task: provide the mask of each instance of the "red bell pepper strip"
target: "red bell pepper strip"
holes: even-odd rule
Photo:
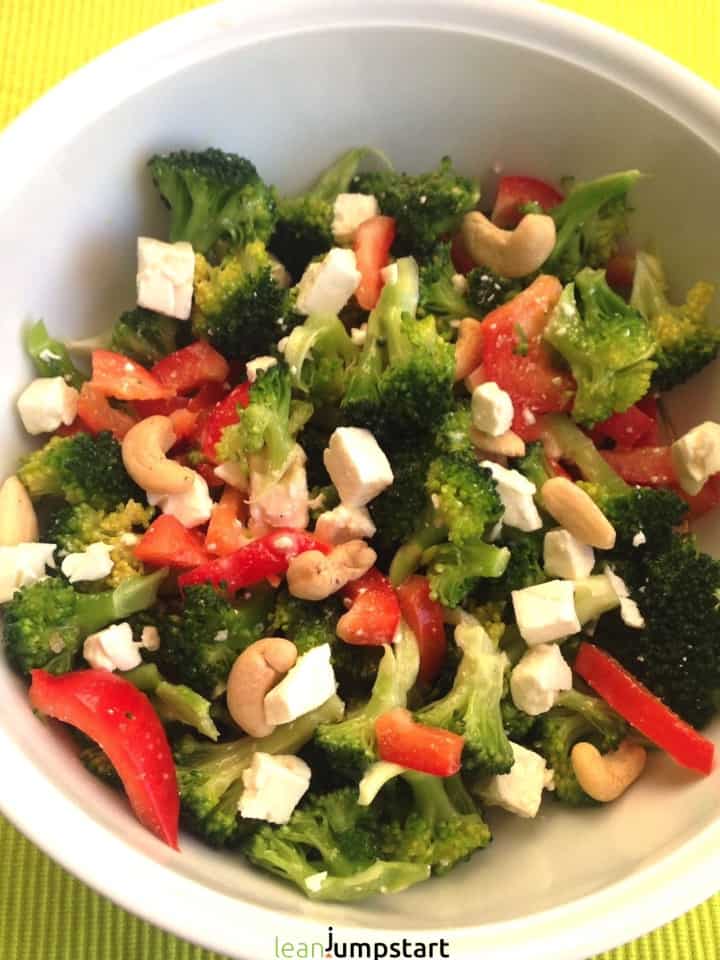
[[[603,422],[596,424],[591,434],[592,438],[596,442],[606,438],[613,440],[619,448],[633,448],[648,442],[647,439],[652,433],[653,437],[657,428],[656,419],[650,416],[637,405],[633,405],[623,413],[615,413]]]
[[[179,394],[188,393],[209,382],[223,383],[229,375],[229,366],[225,358],[206,341],[199,340],[159,360],[151,369],[151,373],[159,383]]]
[[[136,422],[135,418],[121,410],[111,406],[106,396],[89,383],[85,381],[79,393],[77,416],[91,433],[95,434],[103,431],[110,431],[116,439],[121,440],[129,430]]]
[[[398,764],[413,770],[443,777],[451,776],[460,771],[464,737],[443,729],[414,722],[408,710],[398,708],[380,716],[376,721],[375,728],[378,753],[381,760]]]
[[[427,578],[419,575],[411,575],[396,589],[402,615],[416,639],[420,653],[419,679],[424,683],[431,683],[437,675],[444,661],[447,650],[447,642],[441,605],[430,597],[430,590]]]
[[[640,682],[624,669],[618,661],[604,651],[592,644],[583,641],[579,648],[574,667],[575,671],[624,719],[683,766],[706,775],[712,771],[715,745],[678,716]]]
[[[135,557],[145,563],[161,567],[188,568],[196,567],[209,561],[209,555],[198,535],[182,525],[176,517],[166,514],[156,518],[133,549]]]
[[[312,535],[303,531],[287,528],[279,528],[271,533],[252,541],[229,555],[210,561],[180,576],[177,581],[181,589],[197,584],[208,583],[218,587],[224,584],[230,594],[260,582],[265,579],[285,575],[291,558],[310,550],[317,550],[325,554],[330,553],[332,548]]]
[[[121,779],[132,808],[139,821],[161,840],[174,849],[178,849],[179,796],[174,762],[164,729],[147,696],[125,679],[113,673],[101,670],[85,670],[54,676],[43,670],[33,670],[29,695],[32,706],[43,714],[72,725],[96,742],[107,755]]]
[[[216,443],[221,439],[223,430],[228,426],[238,422],[240,416],[237,408],[246,408],[249,402],[250,386],[246,381],[236,387],[209,412],[202,431],[201,445],[204,456],[213,463],[217,463]]]
[[[124,355],[104,350],[95,350],[92,354],[92,372],[91,385],[105,395],[124,400],[141,400],[162,399],[174,396],[174,389],[164,386],[147,370],[139,364]]]
[[[491,217],[492,221],[497,225],[503,228],[511,228],[516,226],[524,215],[520,207],[533,202],[537,203],[545,213],[559,205],[564,199],[563,195],[550,184],[542,180],[524,176],[503,176],[499,182],[496,198]]]
[[[388,578],[374,567],[360,578],[347,584],[342,593],[343,598],[350,606],[347,612],[340,617],[335,632],[344,642],[354,645],[380,645],[393,643],[401,618],[400,606],[397,595]]]
[[[395,219],[387,216],[375,216],[360,224],[355,233],[354,247],[357,268],[361,275],[360,283],[355,294],[358,303],[364,310],[372,310],[378,301],[383,285],[381,271],[389,262],[389,256],[396,232]]]

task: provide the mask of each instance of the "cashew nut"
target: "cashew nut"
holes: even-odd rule
[[[316,550],[312,550],[298,555],[290,561],[287,572],[287,581],[289,592],[298,598],[316,601],[324,599],[339,590],[349,582],[357,579],[365,574],[376,562],[376,552],[363,541],[356,539],[339,545],[328,555]]]
[[[226,696],[227,706],[234,721],[252,737],[266,737],[276,728],[265,720],[264,700],[266,695],[294,665],[297,659],[297,649],[292,642],[284,638],[268,637],[254,642],[237,657],[228,676]]]
[[[122,455],[125,468],[138,485],[147,492],[158,494],[175,494],[189,492],[192,488],[195,475],[193,471],[166,457],[166,453],[175,442],[176,437],[172,422],[168,417],[157,415],[143,419],[129,430],[122,441]]]
[[[7,478],[0,488],[0,546],[10,546],[37,541],[39,534],[37,517],[31,500],[24,486],[16,475]]]
[[[555,246],[556,232],[553,218],[544,214],[526,214],[514,230],[504,230],[494,224],[480,212],[475,211],[465,214],[462,225],[462,236],[469,254],[478,265],[486,266],[499,275],[510,278],[523,277],[538,269],[549,256]]]
[[[526,449],[525,444],[521,437],[510,429],[501,435],[496,437],[472,427],[470,427],[470,438],[474,447],[486,454],[509,457],[521,457],[525,455]]]
[[[571,763],[579,784],[588,795],[599,802],[610,802],[618,798],[641,774],[645,766],[647,755],[644,747],[626,739],[622,741],[617,750],[603,755],[589,742],[577,742],[571,752]]]

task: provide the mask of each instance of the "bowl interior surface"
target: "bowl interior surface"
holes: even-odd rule
[[[716,223],[720,220],[718,154],[685,126],[618,83],[544,52],[482,35],[482,18],[475,36],[458,30],[403,27],[324,29],[258,42],[213,56],[203,57],[119,102],[57,149],[51,143],[25,183],[10,197],[0,216],[0,284],[4,293],[0,362],[4,474],[25,445],[14,411],[14,398],[31,374],[19,341],[26,319],[41,316],[57,336],[86,335],[108,326],[120,311],[134,303],[135,237],[166,235],[166,216],[144,165],[150,154],[169,148],[216,145],[251,157],[264,177],[289,191],[302,187],[336,154],[350,145],[371,144],[386,151],[398,167],[420,171],[449,153],[460,170],[480,177],[489,198],[499,171],[585,178],[634,166],[649,174],[636,190],[635,236],[666,257],[677,293],[694,279],[717,277]],[[547,801],[535,822],[490,813],[496,839],[490,849],[448,876],[400,895],[354,906],[313,905],[236,858],[215,853],[186,837],[181,858],[161,848],[134,823],[122,799],[98,784],[72,756],[62,736],[33,718],[22,685],[0,664],[0,727],[43,775],[93,819],[147,857],[212,890],[288,917],[392,929],[461,928],[522,918],[597,892],[661,860],[717,821],[720,771],[703,781],[686,774],[662,756],[652,756],[649,773],[626,797],[608,808],[571,812]],[[698,383],[679,393],[673,407],[680,428],[717,413],[719,396],[717,372],[707,371]],[[720,527],[711,521],[701,531],[706,547],[720,546]]]

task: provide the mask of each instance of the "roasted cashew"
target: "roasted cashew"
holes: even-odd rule
[[[478,265],[486,266],[498,275],[510,278],[523,277],[535,271],[546,261],[555,246],[556,234],[554,221],[550,216],[543,214],[526,214],[514,230],[505,230],[498,227],[480,212],[474,211],[465,215],[462,225],[462,235],[469,254]]]
[[[37,542],[39,534],[37,517],[32,502],[26,489],[17,476],[13,475],[6,479],[0,488],[0,546],[15,546],[21,543]]]
[[[557,522],[580,541],[598,549],[609,550],[615,546],[617,531],[590,496],[571,480],[565,477],[552,477],[543,484],[540,490],[540,497],[544,508]]]
[[[509,457],[521,457],[525,455],[526,449],[525,444],[521,437],[512,430],[508,430],[504,434],[495,437],[471,426],[470,431],[470,438],[474,447],[486,454]]]
[[[228,676],[226,696],[228,710],[236,723],[252,737],[266,737],[276,728],[265,720],[264,700],[266,695],[294,665],[297,659],[297,649],[292,642],[284,638],[268,637],[254,642],[237,657]]]
[[[136,483],[147,492],[157,494],[175,494],[188,492],[192,489],[195,475],[193,471],[167,458],[165,454],[176,441],[176,437],[172,422],[168,417],[157,415],[143,419],[129,430],[122,441],[122,455],[125,468]]]
[[[355,539],[337,546],[327,555],[315,549],[298,555],[290,561],[287,572],[287,581],[289,592],[298,598],[316,601],[324,599],[339,590],[349,582],[357,579],[365,574],[376,562],[376,552],[363,541]]]
[[[639,777],[645,766],[647,755],[644,747],[625,739],[616,751],[602,755],[592,743],[584,742],[577,742],[571,752],[571,761],[573,769],[582,789],[592,798],[602,803],[614,801]]]

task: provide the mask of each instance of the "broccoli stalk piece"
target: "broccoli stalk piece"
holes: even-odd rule
[[[409,257],[397,261],[398,275],[397,283],[386,284],[376,307],[370,315],[365,343],[357,360],[351,368],[342,407],[349,422],[370,428],[384,441],[394,440],[394,446],[403,446],[409,430],[428,431],[451,408],[454,373],[454,348],[439,335],[433,317],[415,320],[418,298],[418,270],[414,260]]]
[[[337,696],[333,696],[321,706],[289,723],[278,727],[266,738],[244,737],[234,741],[220,744],[199,743],[189,736],[181,742],[176,754],[177,777],[181,801],[181,817],[188,828],[214,846],[231,846],[241,840],[248,825],[238,818],[238,804],[243,788],[242,775],[252,762],[253,755],[258,751],[273,754],[294,754],[306,744],[320,723],[330,723],[342,717],[344,706]]]
[[[655,349],[655,340],[644,317],[608,287],[603,271],[586,268],[576,275],[575,283],[566,285],[544,331],[544,337],[570,365],[577,387],[572,413],[574,420],[589,426],[606,419],[614,412],[623,412],[648,392],[655,365],[652,359]],[[576,289],[580,296],[582,313],[578,306],[575,296]]]
[[[196,255],[195,269],[194,302],[191,318],[193,334],[199,338],[207,338],[227,358],[247,361],[259,355],[275,353],[275,343],[304,319],[292,308],[293,296],[282,287],[274,274],[276,264],[261,242],[253,242],[228,253],[216,267],[201,254]]]
[[[205,255],[220,239],[238,245],[256,240],[267,241],[272,233],[277,215],[275,191],[261,180],[254,165],[245,158],[212,148],[201,152],[181,151],[152,156],[148,164],[155,184],[170,210],[170,241],[189,241],[195,251]]]
[[[475,208],[480,196],[479,186],[475,180],[461,176],[453,169],[450,157],[444,157],[436,170],[415,175],[401,173],[391,170],[358,174],[351,183],[352,191],[376,195],[382,213],[393,217],[396,222],[397,232],[393,250],[396,256],[416,255],[422,258],[427,257],[436,246],[441,237],[454,233],[464,214]]]
[[[155,603],[160,585],[168,572],[163,569],[150,575],[125,580],[113,590],[94,594],[81,594],[59,579],[49,578],[21,588],[4,608],[4,643],[8,660],[15,669],[24,674],[39,667],[56,674],[68,673],[85,637],[151,606]]]
[[[605,702],[595,697],[573,690],[560,693],[557,705],[537,719],[535,749],[543,756],[554,773],[555,795],[558,800],[571,806],[595,805],[596,801],[589,797],[581,787],[574,772],[570,756],[573,746],[580,741],[592,742],[602,754],[617,749],[627,732],[627,725]]]
[[[43,320],[38,320],[31,325],[25,334],[25,347],[39,376],[50,378],[60,376],[70,385],[79,390],[87,378],[73,364],[65,344],[50,337]]]
[[[543,418],[543,427],[559,450],[563,460],[568,460],[577,466],[585,480],[602,488],[606,495],[628,495],[632,489],[605,460],[589,437],[574,423],[567,417],[561,414],[550,414]]]
[[[575,581],[574,594],[574,601],[577,617],[581,626],[599,619],[603,614],[615,609],[619,606],[619,598],[609,578],[604,574],[597,574]]]
[[[408,694],[416,680],[419,664],[419,653],[415,638],[409,629],[402,625],[398,641],[391,647],[385,645],[369,700],[353,711],[342,722],[320,725],[315,735],[314,744],[323,754],[333,769],[351,779],[359,779],[367,768],[377,759],[375,731],[375,722],[379,716],[395,708],[406,706]]]
[[[462,651],[462,656],[452,688],[445,697],[420,709],[415,715],[419,722],[453,731],[464,737],[463,768],[469,771],[487,774],[506,773],[512,768],[513,758],[511,746],[504,729],[500,705],[504,690],[505,658],[480,624],[472,621],[460,623],[455,629],[455,641]]]
[[[211,716],[212,703],[185,685],[173,684],[164,679],[154,663],[144,663],[129,671],[125,671],[121,675],[140,690],[149,695],[156,711],[164,723],[179,723],[193,728],[203,735],[214,741],[218,739],[220,734]]]
[[[542,442],[538,441],[527,445],[525,455],[512,461],[511,466],[523,474],[530,482],[534,484],[538,493],[545,482],[554,476],[545,451],[545,447]]]
[[[569,282],[582,268],[587,266],[595,268],[605,266],[615,250],[619,240],[627,231],[627,193],[642,175],[636,170],[628,170],[585,182],[578,182],[571,189],[564,202],[549,211],[555,222],[557,235],[553,251],[543,266],[545,272],[557,274],[564,282]]]
[[[99,510],[109,511],[131,499],[141,499],[142,492],[127,474],[122,459],[120,446],[109,432],[102,432],[93,437],[82,432],[68,437],[53,437],[41,448],[24,457],[19,464],[18,475],[33,500],[47,496],[63,497],[70,504],[86,503]]]
[[[714,286],[705,282],[698,282],[689,291],[684,303],[676,306],[670,303],[667,292],[667,284],[662,264],[658,258],[642,251],[637,253],[632,293],[630,303],[646,318],[657,343],[654,359],[657,365],[652,377],[652,387],[659,391],[666,391],[695,375],[716,357],[720,348],[720,329],[709,320],[707,312],[715,292]]]
[[[291,333],[284,351],[284,356],[292,374],[292,385],[304,394],[316,406],[338,407],[345,389],[347,369],[356,357],[357,350],[338,316],[317,314],[309,317],[301,326],[295,327]]]

